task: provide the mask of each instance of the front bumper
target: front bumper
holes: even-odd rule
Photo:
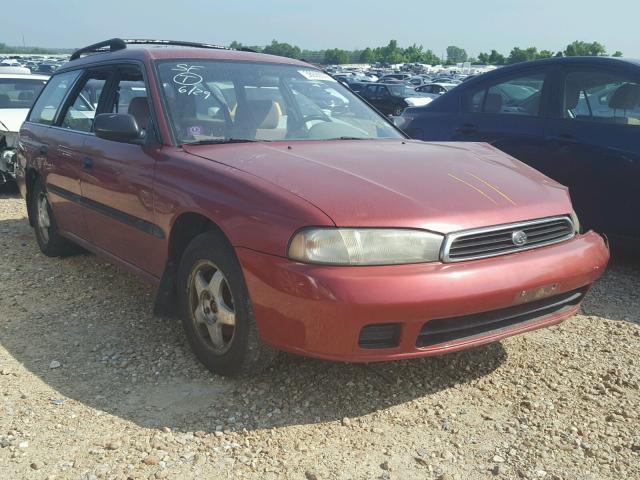
[[[423,347],[418,346],[420,333],[429,321],[460,317],[505,309],[539,297],[528,299],[529,292],[558,295],[580,289],[584,290],[603,273],[609,258],[609,251],[602,238],[592,231],[565,242],[533,250],[480,260],[448,264],[443,263],[365,267],[335,267],[304,264],[242,248],[236,249],[242,266],[262,340],[275,348],[303,355],[338,361],[361,362],[381,361],[442,354],[498,340],[516,334],[557,323],[575,314],[580,305],[572,305],[550,314],[472,336],[450,339]],[[389,348],[361,348],[359,338],[363,327],[374,324],[400,324],[397,346]]]

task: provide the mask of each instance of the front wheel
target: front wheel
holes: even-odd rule
[[[210,232],[199,235],[190,243],[181,260],[178,276],[178,284],[183,324],[187,337],[196,356],[212,372],[227,376],[237,376],[258,373],[268,367],[275,355],[275,351],[265,346],[261,342],[241,268],[232,248],[221,234]]]

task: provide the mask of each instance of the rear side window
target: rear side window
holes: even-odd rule
[[[565,80],[564,99],[564,116],[568,119],[610,124],[631,125],[640,126],[640,79],[600,69],[593,69],[568,73]]]
[[[73,71],[53,76],[48,82],[38,99],[35,103],[28,120],[32,122],[48,125],[52,124],[55,117],[63,102],[66,95],[80,74],[80,71]]]
[[[495,82],[473,90],[467,95],[466,106],[466,111],[480,113],[539,116],[540,110],[540,103],[546,75],[541,73],[513,77],[507,80],[499,80]]]
[[[93,123],[100,99],[106,83],[107,78],[107,74],[103,72],[97,72],[87,77],[81,90],[77,93],[75,98],[65,113],[61,126],[69,129],[87,133],[92,131]]]

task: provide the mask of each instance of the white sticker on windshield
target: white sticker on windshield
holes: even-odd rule
[[[302,75],[305,78],[309,80],[324,81],[331,81],[336,82],[336,80],[330,76],[318,70],[313,70],[309,69],[307,70],[298,70],[298,73]]]

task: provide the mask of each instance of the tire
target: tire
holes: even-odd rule
[[[30,207],[33,213],[35,236],[40,249],[43,254],[50,257],[63,257],[75,253],[76,249],[75,245],[60,235],[58,229],[56,220],[48,200],[48,195],[42,178],[38,177],[35,182],[34,188],[31,198]]]
[[[220,375],[232,377],[255,375],[267,368],[278,353],[261,343],[258,330],[241,267],[233,249],[224,236],[216,232],[207,232],[199,235],[192,240],[183,255],[179,266],[177,287],[184,330],[194,352],[198,359],[212,372]]]
[[[400,116],[404,110],[404,107],[396,106],[393,110],[393,116]]]

